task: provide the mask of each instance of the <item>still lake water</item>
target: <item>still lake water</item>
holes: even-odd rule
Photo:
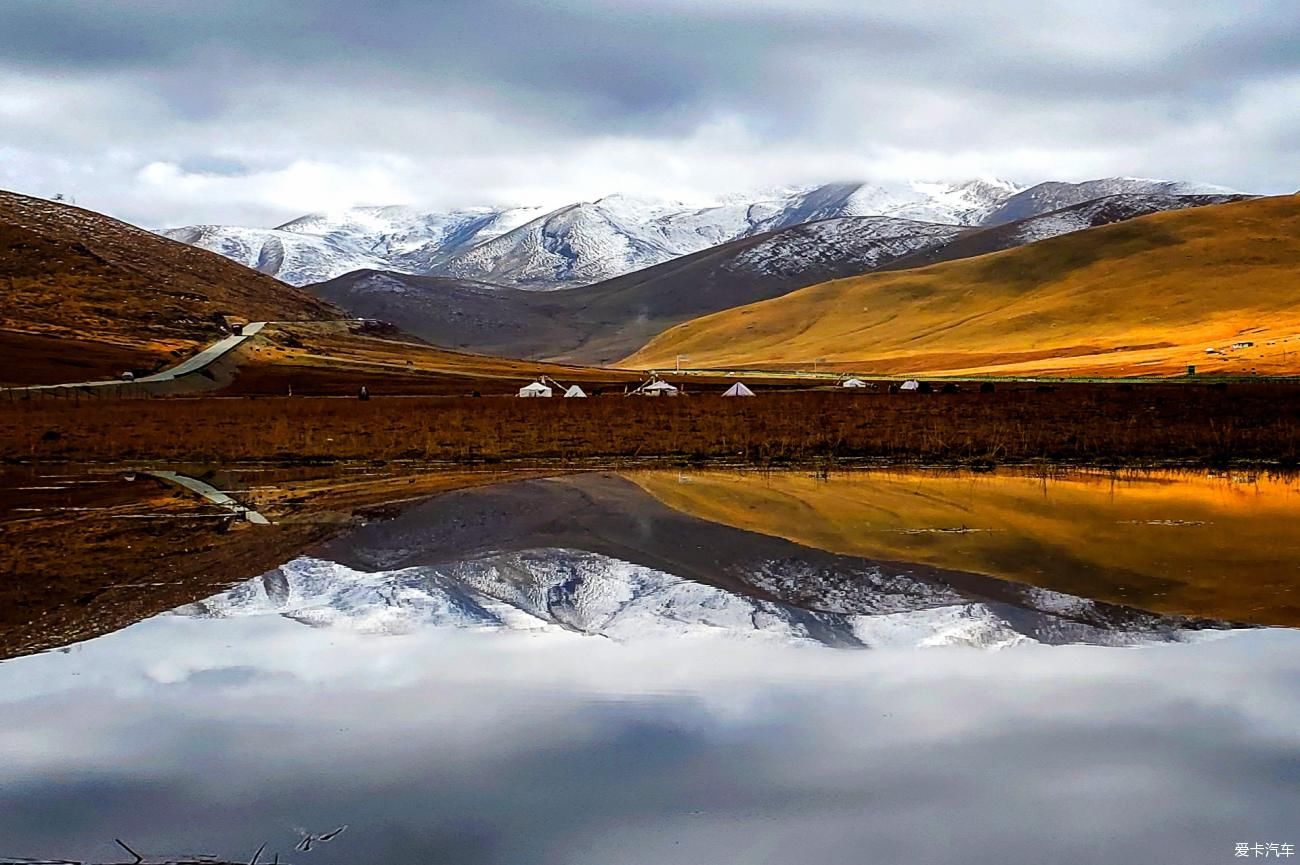
[[[84,521],[118,516],[110,537],[133,551],[115,562],[113,580],[147,594],[153,575],[176,575],[175,556],[141,552],[172,541],[159,524],[185,515],[248,580],[207,597],[164,596],[177,607],[96,638],[0,663],[0,855],[121,862],[114,837],[151,856],[211,853],[246,862],[260,845],[286,863],[1233,862],[1237,843],[1300,845],[1300,633],[1297,620],[1300,496],[1294,480],[1253,477],[873,473],[838,476],[649,472],[518,480],[413,498],[287,553],[265,570],[234,554],[325,513],[281,512],[278,527],[212,525],[220,513],[185,514],[110,477],[10,481],[0,528],[0,561],[18,562],[23,521],[65,511]],[[75,523],[102,558],[108,535],[98,522]],[[294,845],[344,826],[344,831],[301,852]],[[91,624],[118,620],[91,601]]]

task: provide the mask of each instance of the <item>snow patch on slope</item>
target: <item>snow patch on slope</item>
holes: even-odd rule
[[[887,217],[847,217],[810,223],[783,231],[741,253],[725,265],[730,271],[782,276],[796,276],[821,263],[831,264],[848,263],[865,271],[885,261],[901,257],[917,250],[948,241],[965,231],[961,226],[926,223]]]

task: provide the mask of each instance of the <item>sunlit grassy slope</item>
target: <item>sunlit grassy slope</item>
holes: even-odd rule
[[[973,572],[1149,610],[1271,624],[1300,625],[1300,537],[1292,530],[1300,516],[1300,484],[1294,479],[1207,476],[1193,474],[1136,476],[1118,480],[1104,474],[1079,472],[1047,480],[1023,474],[861,473],[820,480],[803,473],[776,474],[645,472],[628,476],[666,505],[701,518],[838,553]]]
[[[1193,363],[1204,373],[1300,372],[1300,196],[1284,196],[1157,214],[1047,240],[1016,249],[914,270],[873,274],[819,284],[782,297],[698,318],[662,333],[621,365],[648,368],[670,366],[678,355],[688,355],[690,367],[803,367],[820,358],[829,366],[884,373],[1135,375],[1181,373]],[[1253,341],[1252,348],[1232,350],[1231,343]],[[1224,354],[1206,355],[1207,346],[1226,350]]]

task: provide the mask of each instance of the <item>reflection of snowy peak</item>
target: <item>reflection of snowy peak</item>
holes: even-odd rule
[[[857,641],[843,619],[743,597],[631,564],[585,552],[549,550],[498,555],[444,566],[367,573],[322,560],[302,558],[222,594],[176,611],[182,615],[208,617],[279,614],[310,625],[346,627],[366,632],[403,633],[430,626],[499,629],[559,629],[626,640],[647,636],[707,634],[856,645]]]
[[[179,615],[206,617],[281,615],[312,626],[344,627],[370,633],[404,633],[427,627],[545,630],[557,629],[627,641],[653,636],[720,637],[858,647],[964,645],[994,648],[1028,641],[1120,644],[1178,637],[1140,626],[1130,631],[1110,631],[1073,621],[1040,621],[1048,617],[999,604],[971,603],[953,593],[919,586],[872,586],[863,574],[830,575],[789,562],[771,563],[768,573],[756,575],[756,587],[780,589],[780,582],[801,584],[813,610],[737,594],[637,565],[583,551],[544,549],[497,555],[445,565],[368,573],[323,560],[302,558],[208,600],[176,610]],[[1059,596],[1074,615],[1088,601]]]

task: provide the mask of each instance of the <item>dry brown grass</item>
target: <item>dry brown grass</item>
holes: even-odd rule
[[[872,274],[812,286],[781,297],[696,319],[661,334],[623,364],[633,366],[663,365],[679,354],[690,355],[692,366],[794,368],[824,357],[834,366],[880,373],[1115,376],[1181,373],[1189,363],[1211,372],[1300,373],[1300,197],[1284,196],[1157,214],[1051,239],[995,254],[913,270]],[[1225,347],[1241,339],[1257,343],[1251,350],[1207,357],[1205,346]]]
[[[447,461],[516,460],[659,459],[770,464],[821,459],[871,459],[932,462],[1010,462],[1052,460],[1097,464],[1147,462],[1216,464],[1237,461],[1295,464],[1300,456],[1300,387],[1259,383],[1220,388],[1196,385],[1070,385],[1048,390],[1000,388],[996,393],[908,394],[829,392],[769,392],[752,399],[723,399],[715,395],[652,399],[611,395],[587,400],[492,398],[376,398],[366,402],[343,398],[209,398],[87,402],[42,399],[0,403],[0,460],[160,460],[223,463],[251,460],[426,460]]]

